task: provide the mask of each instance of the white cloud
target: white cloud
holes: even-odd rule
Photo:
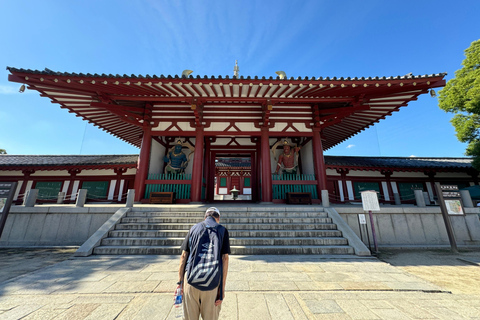
[[[408,157],[416,157],[416,155],[411,155]]]
[[[351,144],[346,147],[348,149],[355,147],[355,145]]]
[[[11,94],[18,93],[20,86],[16,87],[14,86],[10,86],[0,85],[0,94]]]

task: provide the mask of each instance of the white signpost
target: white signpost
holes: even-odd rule
[[[364,211],[380,211],[380,210],[377,193],[376,191],[363,191],[361,192],[362,204]]]
[[[362,225],[366,225],[367,223],[366,224],[366,219],[365,214],[359,214],[359,223]]]
[[[380,210],[377,193],[376,191],[362,191],[361,194],[363,210],[368,211],[370,219],[371,226],[373,239],[374,241],[375,252],[378,252],[378,247],[375,230],[372,211],[380,211]]]

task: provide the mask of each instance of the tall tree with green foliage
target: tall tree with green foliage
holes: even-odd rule
[[[455,72],[455,78],[449,80],[444,88],[439,93],[439,107],[447,112],[451,112],[456,114],[451,121],[456,131],[456,135],[459,141],[468,143],[466,154],[473,157],[473,166],[480,171],[480,39],[473,42],[465,51],[466,58],[462,63],[463,67]]]
[[[0,154],[7,154],[6,150],[4,149],[0,149]]]

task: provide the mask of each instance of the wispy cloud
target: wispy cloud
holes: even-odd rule
[[[19,87],[12,86],[0,85],[0,94],[2,95],[7,94],[11,94],[18,93]]]
[[[355,147],[355,145],[351,144],[346,147],[348,149]]]

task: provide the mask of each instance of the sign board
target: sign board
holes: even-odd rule
[[[17,182],[0,182],[0,236],[1,236],[10,209],[17,186]]]
[[[449,215],[462,215],[464,214],[461,202],[458,198],[458,200],[452,199],[445,199],[444,201]]]
[[[376,191],[362,191],[361,194],[363,210],[366,211],[380,211],[380,210],[377,193]]]
[[[454,212],[461,212],[455,207],[457,206],[448,202],[451,200],[458,200],[461,208],[461,203],[460,199],[456,198],[450,198],[451,192],[458,192],[458,186],[454,185],[442,185],[441,186],[439,182],[435,182],[435,191],[436,191],[444,222],[451,247],[452,252],[458,252],[456,241],[453,229],[450,219],[449,215],[449,211]],[[446,199],[444,196],[444,191],[446,194]],[[447,206],[451,206],[449,210]],[[462,210],[463,213],[463,207]]]
[[[461,196],[457,185],[440,185],[441,190],[445,205],[448,215],[464,215],[463,206],[461,200]]]
[[[365,214],[359,214],[358,219],[359,217],[359,223],[363,225],[366,225],[367,224]]]

